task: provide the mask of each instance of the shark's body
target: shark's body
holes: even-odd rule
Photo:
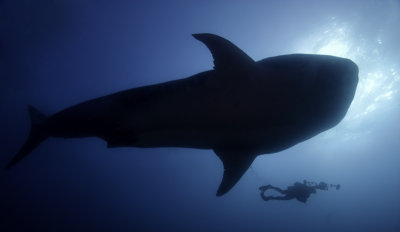
[[[107,141],[108,147],[130,146],[137,147],[183,147],[207,149],[213,149],[223,162],[225,168],[223,180],[216,195],[222,195],[231,189],[251,164],[257,155],[278,152],[310,138],[334,126],[342,120],[353,99],[358,80],[358,68],[351,60],[330,56],[297,54],[274,57],[255,62],[242,51],[230,42],[220,37],[210,34],[195,34],[195,38],[206,44],[213,54],[215,66],[213,70],[200,73],[184,79],[127,90],[85,102],[59,112],[47,118],[30,106],[32,125],[31,133],[27,141],[8,166],[9,168],[29,153],[47,137],[61,137],[65,138],[97,136]]]

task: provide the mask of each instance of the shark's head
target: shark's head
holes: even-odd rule
[[[333,124],[337,124],[345,115],[354,97],[358,81],[358,67],[354,62],[348,59],[331,56],[318,56],[319,59],[315,61],[317,63],[316,67],[316,73],[312,88],[309,91],[315,96],[312,102],[322,115],[327,118],[329,114]]]
[[[353,99],[358,81],[358,67],[354,62],[348,59],[332,56],[324,55],[302,54],[292,54],[268,58],[257,62],[259,71],[257,72],[262,78],[267,80],[266,85],[273,86],[267,90],[274,92],[274,95],[282,97],[279,101],[288,109],[284,112],[291,117],[298,123],[307,123],[321,129],[326,129],[335,125],[341,121],[346,113]]]
[[[339,95],[346,94],[354,95],[355,90],[358,82],[358,67],[354,62],[349,59],[336,57],[332,56],[324,56],[318,55],[319,59],[315,62],[318,62],[316,67],[317,71],[316,81],[315,84],[317,84],[321,91],[321,94],[332,94],[332,97]]]

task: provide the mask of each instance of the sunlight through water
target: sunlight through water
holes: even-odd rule
[[[358,33],[356,26],[350,23],[342,22],[334,17],[331,17],[329,23],[304,39],[298,47],[298,52],[303,53],[307,53],[331,55],[352,59],[359,67],[359,82],[354,100],[344,120],[336,127],[326,132],[322,133],[322,136],[327,138],[334,137],[340,130],[340,138],[345,140],[357,138],[359,133],[370,133],[365,125],[376,118],[378,113],[390,111],[395,105],[393,100],[399,97],[399,78],[400,80],[399,68],[395,62],[391,62],[383,53],[382,48],[385,42],[378,34],[376,38],[368,39],[362,36],[362,33]]]

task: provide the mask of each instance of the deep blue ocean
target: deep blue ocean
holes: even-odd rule
[[[192,37],[192,33],[213,33],[227,38],[256,60],[278,55],[296,53],[326,54],[352,59],[359,67],[359,83],[355,97],[345,118],[335,127],[282,152],[258,156],[238,183],[225,195],[217,197],[216,192],[223,176],[223,162],[210,150],[179,148],[106,148],[106,142],[98,138],[67,139],[51,138],[43,142],[26,158],[9,170],[0,169],[0,231],[158,231],[162,232],[187,231],[255,231],[400,232],[400,0],[319,1],[315,0],[225,1],[54,0],[0,0],[0,167],[5,166],[25,141],[29,133],[30,123],[27,105],[31,105],[48,115],[87,100],[128,89],[183,78],[213,68],[212,56],[206,46]],[[262,201],[258,187],[269,184],[283,188],[303,180],[341,185],[340,189],[319,190],[304,203],[295,200],[285,201]]]

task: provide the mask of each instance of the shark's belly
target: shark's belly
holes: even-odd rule
[[[295,145],[300,142],[304,141],[317,134],[315,131],[297,130],[295,126],[289,127],[283,127],[273,128],[264,130],[259,128],[229,128],[219,130],[215,129],[200,128],[167,130],[161,130],[145,131],[132,138],[130,146],[149,148],[150,147],[181,147],[207,149],[224,148],[232,148],[253,150],[261,154],[273,153],[281,151]]]
[[[119,120],[123,126],[117,129],[118,134],[121,130],[124,135],[122,141],[118,143],[122,146],[151,147],[183,147],[202,148],[206,149],[220,147],[247,147],[260,150],[264,153],[271,153],[285,149],[309,137],[296,129],[301,122],[292,121],[298,113],[291,99],[298,99],[289,96],[287,92],[280,91],[280,96],[274,92],[277,88],[273,86],[248,83],[221,88],[215,88],[208,86],[204,78],[203,82],[199,81],[194,85],[179,82],[181,86],[172,85],[155,90],[150,88],[148,93],[141,95],[140,99],[130,106],[131,110],[122,115]]]

